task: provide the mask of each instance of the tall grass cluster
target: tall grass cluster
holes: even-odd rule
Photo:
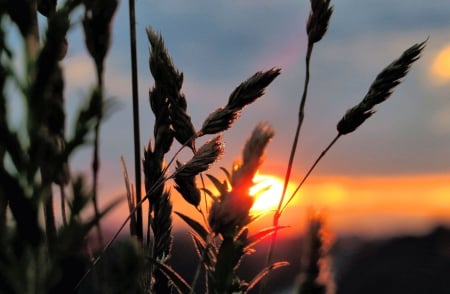
[[[263,163],[266,148],[277,132],[266,121],[256,125],[243,147],[241,159],[229,169],[222,167],[223,176],[208,174],[209,170],[225,152],[222,136],[239,118],[244,108],[256,102],[282,71],[278,68],[258,71],[233,89],[225,104],[207,115],[198,129],[193,125],[188,108],[188,100],[183,91],[183,74],[174,64],[161,34],[151,26],[146,31],[150,48],[149,69],[154,81],[147,98],[154,117],[153,134],[140,155],[136,59],[136,38],[134,24],[134,1],[130,0],[130,33],[134,118],[136,180],[134,184],[123,161],[126,198],[113,200],[101,211],[98,204],[98,176],[101,164],[99,146],[102,122],[112,107],[104,88],[105,61],[111,44],[111,27],[119,0],[67,0],[57,5],[57,0],[1,0],[0,5],[0,244],[0,293],[245,293],[258,290],[265,293],[267,276],[279,267],[288,266],[288,262],[272,260],[279,230],[284,229],[279,220],[283,213],[321,159],[340,138],[353,132],[375,113],[374,107],[388,99],[422,52],[425,42],[413,45],[379,73],[361,101],[349,109],[338,123],[336,136],[319,155],[292,195],[286,195],[299,142],[307,98],[313,49],[325,36],[334,9],[329,0],[311,0],[311,10],[306,22],[307,42],[304,86],[297,114],[293,113],[293,119],[297,118],[290,155],[286,165],[285,183],[280,202],[273,216],[273,225],[255,233],[248,225],[263,216],[249,213],[255,199],[248,192],[254,184],[253,178]],[[62,65],[70,42],[66,37],[69,29],[77,24],[72,18],[82,10],[82,24],[87,52],[95,66],[97,80],[74,117],[73,128],[66,131],[66,112],[64,86],[71,81],[65,78]],[[188,281],[169,266],[174,235],[172,231],[173,217],[179,217],[188,225],[198,257],[194,278]],[[324,254],[320,220],[313,220],[309,233],[309,244],[297,293],[329,293],[333,290],[318,282],[320,260]],[[253,253],[255,245],[270,237],[265,266],[250,280],[244,280],[237,272],[244,256]],[[102,233],[102,219],[122,201],[127,201],[130,213],[110,241]],[[85,145],[92,149],[91,174],[75,174],[69,170],[73,153]],[[173,193],[177,193],[198,212],[198,218],[178,210],[171,201]],[[14,99],[20,100],[24,110],[20,125],[13,124],[9,107]],[[9,26],[16,26],[24,48],[13,48],[7,38]],[[87,237],[92,231],[96,232],[102,250],[92,252]],[[39,36],[38,13],[47,18],[46,36]],[[185,162],[180,161],[178,154],[185,149],[189,149],[193,156]],[[117,240],[120,233],[128,225],[130,234],[129,240]],[[14,62],[20,49],[24,52],[24,60],[19,65]],[[83,217],[90,205],[94,208],[91,217]],[[61,214],[62,224],[57,226],[55,213]],[[216,189],[206,189],[208,180]],[[168,189],[171,182],[175,189]],[[141,195],[141,173],[143,190]]]

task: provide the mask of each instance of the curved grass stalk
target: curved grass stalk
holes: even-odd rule
[[[310,77],[310,63],[313,47],[314,44],[308,44],[305,60],[306,65],[304,87],[302,96],[299,108],[297,125],[291,150],[288,164],[284,180],[283,190],[276,210],[274,214],[273,221],[273,226],[278,227],[282,211],[282,207],[285,197],[292,170],[294,160],[298,144],[299,138],[300,133],[304,118],[304,110],[307,96]],[[271,262],[273,257],[273,253],[276,241],[277,235],[278,230],[276,230],[272,236],[265,262],[265,267],[269,266]],[[263,280],[260,289],[260,293],[262,293],[264,289],[267,280]]]

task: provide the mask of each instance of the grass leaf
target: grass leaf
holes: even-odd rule
[[[247,292],[254,288],[269,272],[275,269],[285,266],[290,265],[288,264],[290,263],[282,261],[284,262],[276,262],[269,266],[265,268],[252,279],[248,285],[247,290]]]
[[[193,219],[179,212],[175,211],[174,213],[176,214],[191,227],[196,234],[203,239],[205,243],[209,234],[208,230],[203,227],[200,223]]]
[[[190,286],[189,285],[179,274],[170,267],[166,265],[155,260],[151,259],[151,263],[152,261],[157,267],[173,284],[180,294],[181,293],[193,293]]]

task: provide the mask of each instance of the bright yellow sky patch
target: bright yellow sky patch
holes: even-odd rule
[[[434,59],[431,66],[431,72],[433,81],[437,82],[438,83],[446,83],[450,81],[450,45],[446,45],[443,49],[440,50]]]
[[[261,212],[274,211],[277,209],[281,196],[283,189],[284,181],[280,178],[275,176],[269,175],[257,175],[254,179],[255,185],[250,190],[250,194],[255,196],[255,201],[252,207],[251,212]],[[286,195],[286,200],[292,193],[294,189],[293,185],[288,185],[288,189]]]

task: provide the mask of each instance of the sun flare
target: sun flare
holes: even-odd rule
[[[254,203],[250,211],[255,213],[273,211],[277,209],[283,189],[283,179],[275,176],[269,175],[257,175],[254,179],[255,185],[250,189],[250,193],[255,199]],[[293,185],[289,184],[288,189],[286,195],[287,199],[292,193],[294,189]]]

